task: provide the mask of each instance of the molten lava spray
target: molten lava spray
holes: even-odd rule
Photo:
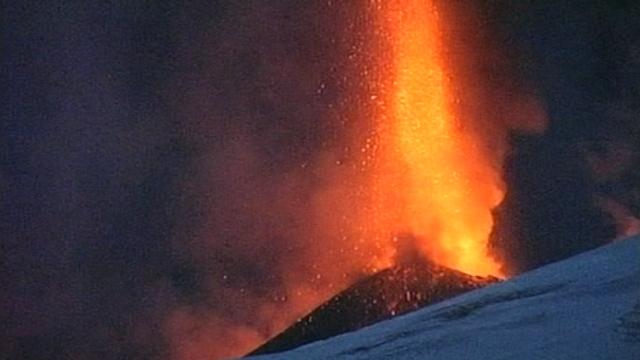
[[[377,193],[379,222],[384,224],[391,237],[400,233],[412,233],[419,241],[418,246],[427,257],[443,265],[474,275],[500,275],[500,266],[488,254],[487,244],[493,225],[491,210],[500,203],[504,195],[503,184],[492,162],[481,149],[480,141],[464,124],[474,121],[473,114],[461,114],[456,111],[456,97],[452,89],[452,82],[460,81],[449,62],[441,28],[442,18],[433,1],[415,0],[380,1],[378,24],[381,33],[389,41],[389,48],[380,59],[381,79],[385,83],[375,132],[379,146],[378,155],[375,160],[373,188]]]
[[[305,2],[305,6],[293,6],[288,2],[239,2],[228,9],[230,21],[222,24],[216,38],[202,40],[215,46],[203,52],[208,63],[188,81],[183,81],[187,120],[197,136],[194,142],[199,154],[196,175],[184,182],[197,203],[193,211],[195,224],[184,225],[190,249],[185,274],[194,274],[197,291],[182,296],[167,320],[167,336],[175,359],[220,358],[241,355],[281,332],[294,321],[364,276],[393,265],[396,260],[419,253],[436,263],[474,275],[500,275],[500,265],[488,255],[487,245],[492,226],[491,210],[501,201],[504,191],[500,175],[510,129],[534,126],[528,120],[539,115],[537,103],[512,84],[515,77],[507,73],[508,57],[495,55],[488,29],[471,2],[386,0],[374,2]],[[190,64],[193,55],[188,52],[185,57]]]

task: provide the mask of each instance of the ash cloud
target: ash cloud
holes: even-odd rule
[[[623,229],[630,215],[637,217],[637,157],[638,147],[637,136],[638,82],[637,43],[639,8],[634,2],[621,1],[617,2],[594,2],[584,7],[574,2],[552,5],[542,2],[499,3],[495,8],[505,20],[501,25],[506,41],[521,49],[529,60],[522,63],[524,70],[533,75],[542,96],[546,101],[550,124],[544,136],[536,138],[521,135],[512,137],[512,150],[506,161],[505,176],[509,191],[504,202],[497,211],[497,227],[492,241],[495,253],[505,261],[508,271],[518,273],[609,242]]]
[[[623,101],[619,101],[606,105],[610,108],[602,114],[608,119],[609,126],[603,128],[595,138],[583,144],[583,155],[585,159],[585,168],[590,175],[590,179],[594,185],[594,200],[596,204],[611,216],[616,226],[616,231],[619,237],[629,236],[640,232],[640,141],[640,109],[630,109],[628,104]]]

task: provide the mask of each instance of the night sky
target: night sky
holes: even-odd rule
[[[359,5],[349,2],[330,14],[323,2],[253,1],[128,2],[90,3],[84,1],[3,3],[1,8],[0,81],[0,319],[0,359],[60,359],[189,358],[191,351],[220,356],[230,352],[209,348],[207,337],[222,339],[231,348],[245,345],[224,339],[225,329],[242,325],[253,339],[272,330],[253,320],[263,309],[242,301],[247,292],[260,299],[285,286],[280,268],[317,244],[301,241],[297,213],[306,211],[309,189],[322,187],[322,175],[299,177],[297,171],[320,149],[340,142],[339,123],[315,119],[335,119],[326,105],[348,100],[349,85],[329,86],[322,97],[309,100],[322,78],[337,78],[345,65],[343,49],[328,39],[347,36],[343,26]],[[633,1],[502,1],[479,6],[502,48],[517,59],[517,74],[534,86],[546,109],[550,124],[543,135],[515,134],[504,172],[509,194],[496,213],[498,223],[492,241],[493,251],[514,274],[599,246],[633,229],[633,218],[640,215],[640,9]],[[307,275],[299,263],[301,279]]]

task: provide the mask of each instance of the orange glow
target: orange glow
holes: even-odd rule
[[[478,139],[465,126],[465,122],[473,121],[473,114],[462,114],[457,111],[455,95],[451,90],[452,84],[459,81],[447,57],[441,26],[442,17],[434,3],[428,0],[394,0],[379,2],[378,32],[388,40],[389,49],[379,60],[380,77],[383,83],[376,128],[379,150],[374,168],[374,194],[378,208],[377,226],[388,227],[386,234],[410,233],[419,241],[418,245],[427,257],[440,264],[474,275],[500,275],[500,265],[487,254],[487,244],[493,225],[491,210],[501,202],[504,192],[500,176],[477,144]]]
[[[492,34],[492,25],[472,1],[428,0],[306,1],[304,6],[291,6],[286,1],[244,2],[235,9],[236,14],[213,33],[222,34],[204,54],[212,56],[197,81],[187,81],[185,118],[197,136],[198,155],[197,174],[184,185],[205,216],[200,230],[185,232],[192,260],[202,272],[208,301],[174,308],[165,324],[170,347],[175,359],[226,358],[245,354],[342,290],[365,276],[406,260],[415,261],[416,250],[435,263],[473,275],[502,276],[500,264],[489,255],[487,247],[493,225],[492,210],[502,201],[505,191],[501,171],[509,146],[510,131],[543,131],[545,122],[544,110],[510,71],[510,56],[504,56]]]

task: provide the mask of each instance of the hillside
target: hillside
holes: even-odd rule
[[[313,343],[288,352],[258,357],[263,360],[292,359],[426,359],[452,360],[469,359],[516,359],[520,360],[561,359],[640,359],[640,237],[634,237],[540,268],[507,281],[488,286],[402,316],[326,340]]]

